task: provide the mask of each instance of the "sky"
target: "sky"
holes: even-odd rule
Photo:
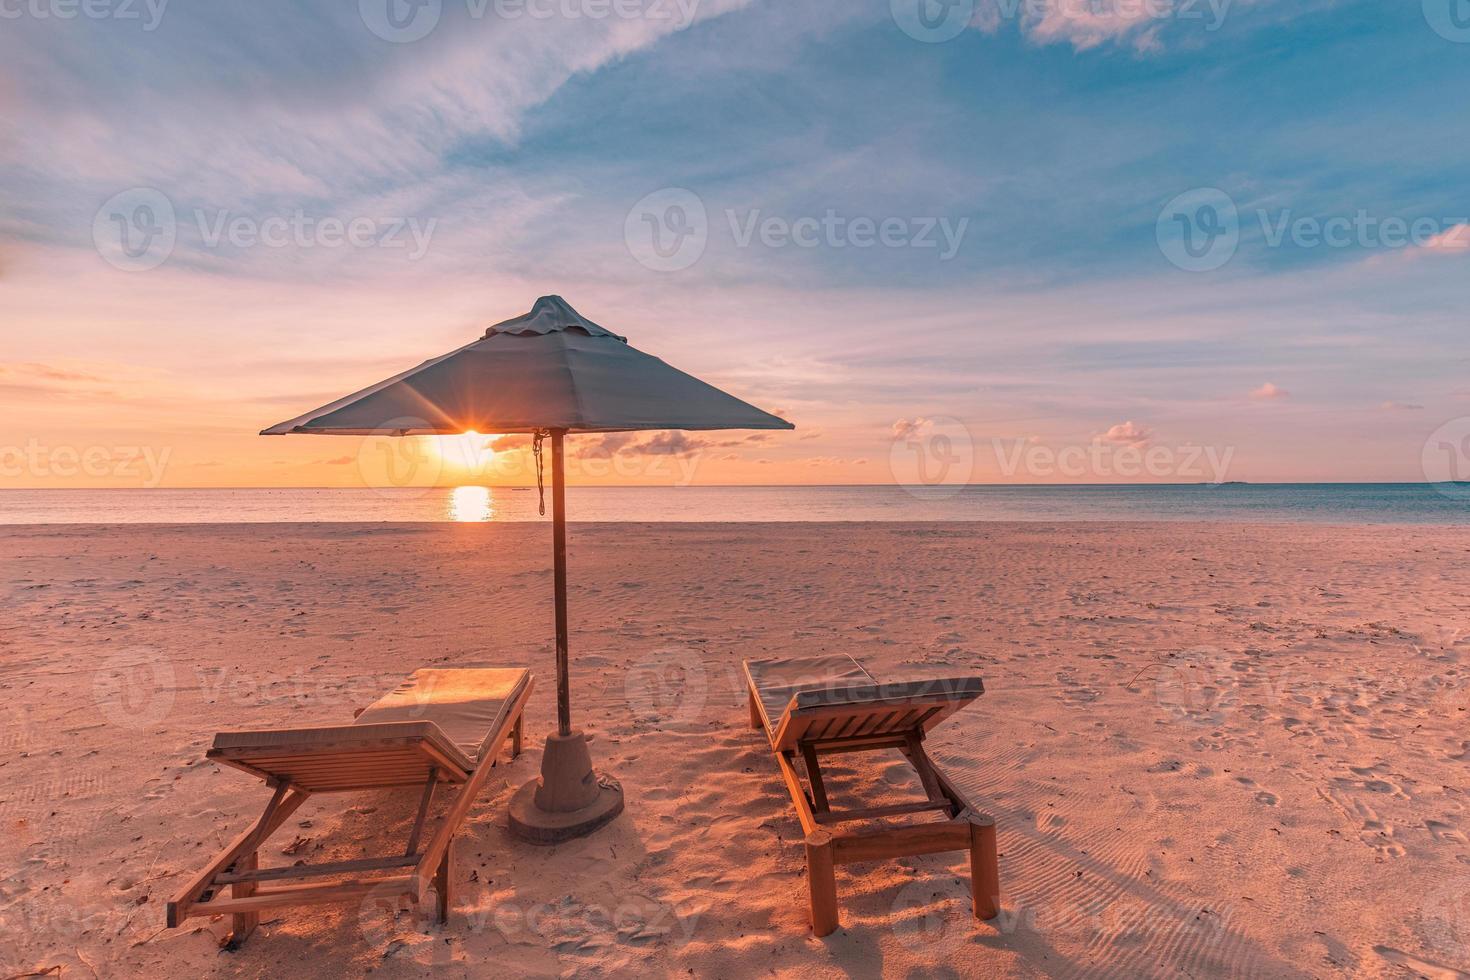
[[[0,487],[364,486],[401,481],[534,483],[525,441],[495,435],[414,447],[353,438],[259,437],[257,432],[457,347],[552,292],[638,347],[795,423],[797,431],[572,439],[573,482],[745,484],[1409,481],[1470,477],[1470,173],[1463,158],[1470,143],[1470,0],[390,0],[322,4],[168,0],[0,0]]]

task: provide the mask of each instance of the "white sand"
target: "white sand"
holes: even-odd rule
[[[508,792],[537,773],[539,742],[554,722],[548,529],[544,526],[1,528],[0,716],[0,978],[60,966],[62,977],[195,975],[420,976],[439,963],[447,975],[920,976],[1462,976],[1470,967],[1470,693],[1470,532],[1450,529],[998,524],[992,525],[574,526],[572,536],[574,717],[596,734],[595,755],[627,788],[628,813],[593,838],[546,850],[515,842],[504,828]],[[225,920],[163,930],[163,907],[175,888],[264,805],[262,786],[202,759],[215,729],[339,721],[422,664],[528,664],[541,679],[528,718],[532,751],[496,774],[456,844],[463,879],[456,916],[447,928],[332,906],[267,921],[241,951],[217,951]],[[1006,911],[995,923],[972,924],[961,854],[838,870],[844,928],[823,941],[808,935],[799,830],[761,735],[748,729],[737,670],[743,656],[848,651],[882,675],[983,674],[989,693],[933,735],[933,754],[999,823]],[[313,799],[281,832],[310,860],[355,856],[378,838],[401,842],[413,801],[367,794]],[[897,764],[874,771],[838,767],[840,793],[870,778],[896,793],[904,770]]]

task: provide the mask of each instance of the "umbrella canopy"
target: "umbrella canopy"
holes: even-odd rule
[[[491,326],[480,340],[302,416],[266,430],[261,434],[412,435],[479,433],[522,433],[539,431],[602,432],[645,430],[792,429],[792,425],[629,346],[625,339],[583,317],[559,296],[542,296],[529,313]]]
[[[622,793],[616,782],[594,774],[585,738],[571,727],[563,436],[570,432],[610,432],[644,430],[793,429],[792,425],[629,346],[624,338],[581,316],[559,296],[541,297],[528,314],[498,323],[471,344],[304,415],[264,430],[263,435],[305,434],[406,436],[466,433],[535,433],[538,461],[542,438],[549,435],[552,444],[553,554],[559,733],[547,740],[540,783],[528,783],[511,800],[510,826],[517,834],[542,844],[590,833],[622,811]]]

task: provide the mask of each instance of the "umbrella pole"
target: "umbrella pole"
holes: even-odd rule
[[[525,784],[513,795],[508,807],[510,831],[531,843],[550,844],[590,834],[617,816],[624,807],[623,791],[616,780],[594,771],[588,741],[584,733],[572,729],[570,715],[569,648],[568,633],[564,439],[566,429],[551,430],[552,458],[553,528],[558,717],[558,733],[547,738],[542,758],[541,778]]]
[[[552,481],[555,615],[558,716],[558,733],[564,737],[571,734],[570,703],[568,603],[567,590],[566,521],[565,496],[564,445],[565,430],[553,430],[551,435],[552,449]]]

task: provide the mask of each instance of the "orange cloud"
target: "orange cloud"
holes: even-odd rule
[[[1250,398],[1258,400],[1278,400],[1290,397],[1290,392],[1269,381],[1250,392]]]

